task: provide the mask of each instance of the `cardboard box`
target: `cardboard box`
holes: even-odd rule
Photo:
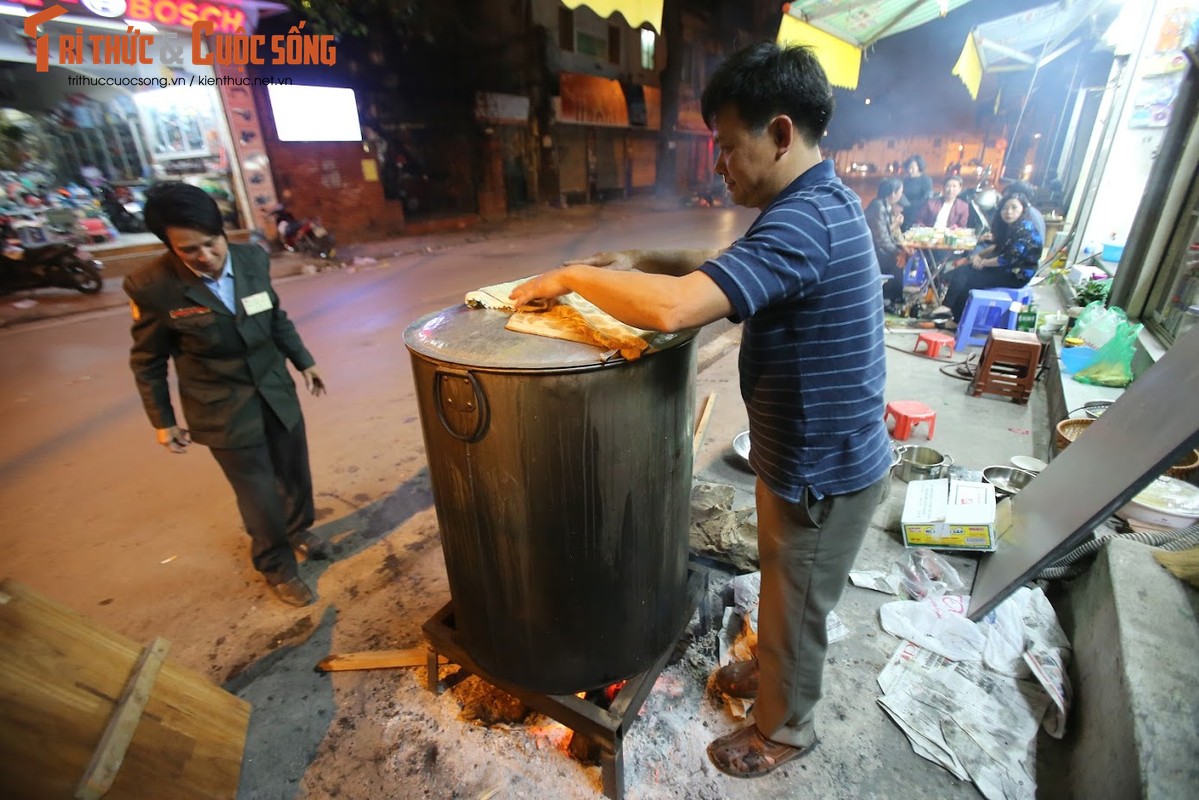
[[[994,551],[998,537],[996,530],[996,502],[993,485],[985,483],[947,479],[911,481],[908,485],[901,521],[905,546],[955,550]]]

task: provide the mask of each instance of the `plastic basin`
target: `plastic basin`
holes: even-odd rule
[[[1068,373],[1074,373],[1087,367],[1093,362],[1097,353],[1097,349],[1087,346],[1077,346],[1063,349],[1060,355],[1063,370]]]

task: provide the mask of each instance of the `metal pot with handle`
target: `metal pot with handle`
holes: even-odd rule
[[[897,449],[899,461],[895,468],[895,475],[901,480],[907,482],[915,480],[926,480],[947,477],[949,468],[954,464],[953,458],[930,447],[925,446],[905,445]]]

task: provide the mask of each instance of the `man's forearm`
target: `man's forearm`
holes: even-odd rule
[[[678,277],[639,272],[619,272],[577,264],[557,272],[561,288],[577,293],[619,321],[643,329],[669,332],[700,326],[731,313],[732,309],[727,298],[710,278],[702,274]]]

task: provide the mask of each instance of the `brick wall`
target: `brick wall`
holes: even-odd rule
[[[297,218],[319,216],[340,244],[365,241],[402,233],[404,229],[404,214],[399,202],[385,200],[380,180],[366,180],[362,162],[376,163],[373,147],[366,150],[361,142],[282,142],[278,140],[269,104],[262,94],[257,98],[262,134],[279,198]]]

